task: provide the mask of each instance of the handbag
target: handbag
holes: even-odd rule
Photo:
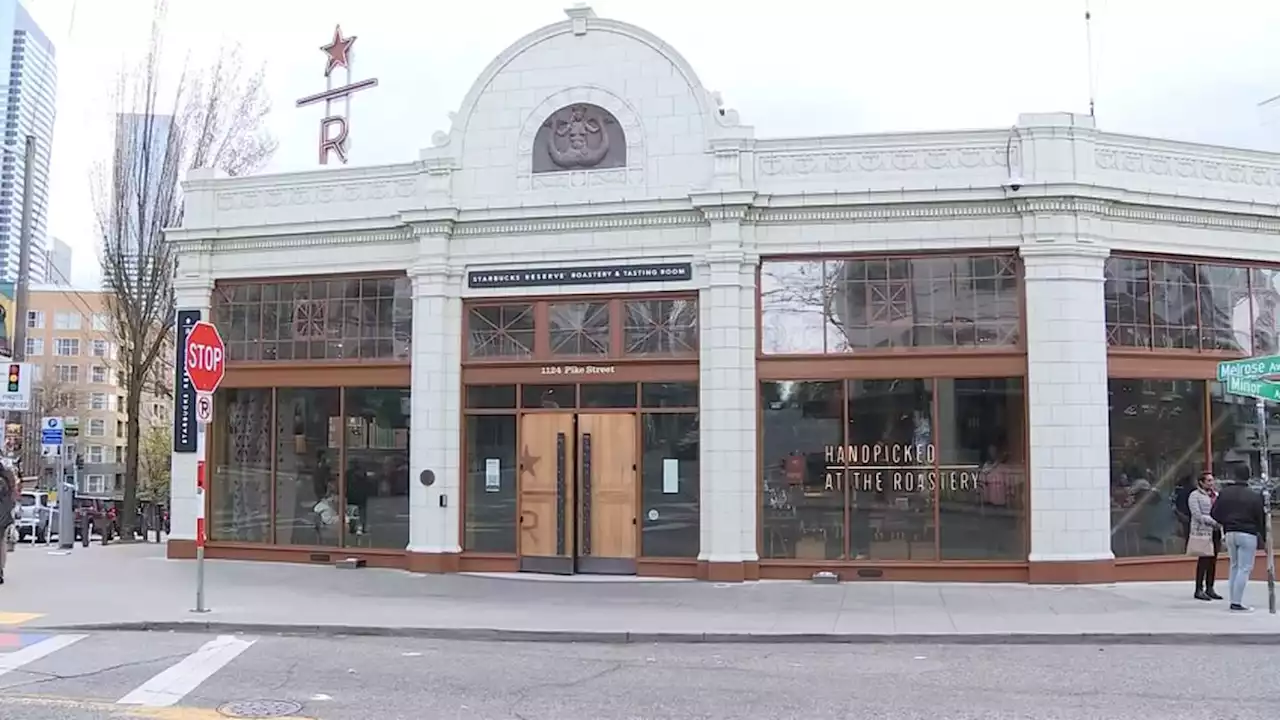
[[[1188,538],[1186,552],[1187,555],[1203,557],[1210,557],[1215,556],[1213,540],[1212,536],[1193,536]]]

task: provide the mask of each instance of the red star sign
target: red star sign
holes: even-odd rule
[[[342,37],[340,26],[336,26],[331,43],[320,48],[327,56],[327,64],[325,72],[326,77],[330,76],[331,72],[339,66],[349,68],[349,55],[352,45],[357,38],[354,36],[347,38]]]

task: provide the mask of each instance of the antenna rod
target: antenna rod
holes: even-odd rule
[[[1090,117],[1094,117],[1095,113],[1095,102],[1096,92],[1092,40],[1091,18],[1092,19],[1090,4],[1089,0],[1085,0],[1086,9],[1085,16],[1088,72],[1089,94],[1089,113]]]

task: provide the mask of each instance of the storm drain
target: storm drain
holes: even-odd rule
[[[270,700],[247,700],[229,702],[222,705],[217,708],[218,713],[226,717],[247,719],[288,717],[301,711],[302,704],[290,701]]]

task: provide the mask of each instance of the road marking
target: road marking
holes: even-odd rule
[[[195,652],[155,676],[119,700],[117,704],[153,707],[171,707],[223,667],[227,665],[256,642],[257,638],[242,638],[226,635],[222,635],[204,645]]]
[[[0,696],[0,709],[7,707],[17,707],[72,710],[97,711],[102,717],[123,718],[132,718],[140,720],[226,720],[226,716],[214,709],[204,708],[182,707],[155,708],[140,706],[124,708],[117,704],[111,704],[98,701],[48,696],[6,696]],[[315,720],[315,718],[300,715],[277,718],[277,720]],[[0,717],[6,716],[3,712]]]
[[[0,675],[3,675],[49,655],[84,639],[87,635],[81,634],[77,635],[56,635],[30,646],[12,652],[0,654]]]
[[[0,612],[0,625],[4,625],[8,626],[15,625],[20,625],[45,616],[43,614],[31,613],[9,612]]]

